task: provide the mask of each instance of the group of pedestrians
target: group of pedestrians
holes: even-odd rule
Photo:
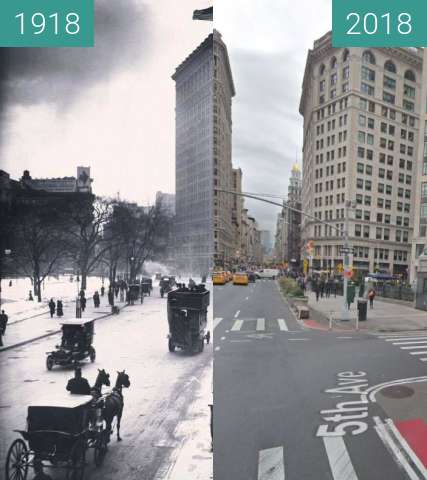
[[[337,291],[337,282],[331,278],[326,279],[321,277],[319,278],[314,278],[310,280],[311,286],[312,291],[314,291],[316,295],[316,301],[319,301],[319,298],[330,298],[332,293],[336,299]]]
[[[63,316],[63,302],[59,298],[55,304],[55,301],[51,298],[48,304],[49,308],[50,316],[52,319],[56,312],[58,318]]]

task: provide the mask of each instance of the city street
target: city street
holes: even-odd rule
[[[167,341],[168,327],[166,307],[168,300],[160,298],[159,290],[156,285],[151,297],[146,297],[143,305],[137,304],[127,307],[119,315],[105,317],[96,322],[94,344],[97,354],[95,363],[91,364],[88,360],[81,363],[83,374],[92,386],[100,367],[110,373],[111,389],[114,385],[118,370],[126,369],[131,383],[130,388],[123,390],[125,404],[121,426],[122,443],[113,436],[103,465],[97,469],[94,465],[92,450],[88,452],[85,479],[116,480],[120,478],[144,480],[204,480],[212,478],[212,460],[210,430],[210,410],[209,405],[212,401],[212,345],[207,345],[202,354],[188,355],[180,351],[169,353]],[[25,429],[26,423],[27,407],[41,398],[69,395],[65,388],[68,379],[73,376],[73,369],[56,367],[49,373],[45,368],[46,353],[59,343],[60,335],[55,335],[0,353],[0,363],[2,390],[0,413],[1,436],[0,445],[0,463],[3,476],[5,457],[10,444],[18,435],[12,429]],[[64,478],[64,472],[57,473],[46,470],[54,478]],[[107,392],[109,388],[104,386],[103,393]]]
[[[427,478],[427,448],[425,442],[427,427],[426,384],[427,337],[425,332],[385,334],[315,331],[300,325],[282,299],[276,282],[258,279],[256,283],[245,286],[215,286],[214,344],[215,348],[214,390],[214,480],[347,480],[420,479]]]

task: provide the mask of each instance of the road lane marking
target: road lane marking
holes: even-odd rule
[[[234,318],[237,318],[239,316],[240,312],[240,310],[239,310],[235,313]]]
[[[338,339],[352,339],[355,337],[335,337]]]
[[[243,324],[243,320],[236,320],[233,325],[231,329],[231,331],[239,331],[241,328]]]
[[[427,354],[427,351],[417,351],[413,352],[408,352],[412,355],[418,355]]]
[[[386,419],[386,423],[399,442],[402,446],[406,453],[415,465],[420,471],[423,474],[424,478],[427,478],[427,471],[424,465],[417,456],[399,430],[391,419]]]
[[[220,349],[220,348],[218,345],[216,348],[215,346],[215,351],[219,351]]]
[[[426,345],[422,345],[414,346],[416,345],[412,346],[413,345],[409,346],[403,346],[399,348],[403,350],[419,349],[426,348]]]
[[[310,339],[306,338],[290,338],[287,340],[292,341],[306,341]]]
[[[224,318],[216,317],[218,318],[214,318],[213,329],[214,331],[215,329],[223,319]]]
[[[403,345],[420,344],[427,344],[427,340],[418,341],[418,340],[416,341],[407,341],[397,342],[393,342],[393,345]]]
[[[284,319],[278,319],[277,322],[278,320],[279,327],[281,331],[288,331],[288,328],[286,323]]]
[[[250,297],[246,297],[245,300],[248,300],[249,298]]]
[[[398,464],[404,469],[411,480],[419,480],[419,476],[415,472],[409,464],[398,446],[396,445],[389,432],[379,418],[380,417],[373,417],[376,426],[374,427],[378,435],[383,442],[387,449],[391,452],[395,459]]]
[[[385,339],[385,341],[390,342],[400,341],[413,340],[421,340],[426,339],[427,341],[427,337],[425,336],[420,336],[418,337],[403,337],[389,338]]]
[[[427,361],[427,358],[419,358],[419,360],[423,361]]]
[[[356,474],[344,442],[343,437],[323,437],[323,440],[332,474],[334,480],[357,480],[358,478]]]
[[[224,335],[222,338],[221,336],[221,341],[225,340],[226,338]]]
[[[285,480],[285,469],[284,462],[283,447],[277,447],[259,451],[258,458],[258,480]]]
[[[258,318],[257,321],[256,326],[256,330],[259,331],[264,331],[265,329],[265,319],[263,318]]]

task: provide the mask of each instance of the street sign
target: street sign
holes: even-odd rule
[[[340,250],[340,254],[348,254],[346,255],[350,254],[354,254],[354,248],[349,247],[347,248],[342,247]]]

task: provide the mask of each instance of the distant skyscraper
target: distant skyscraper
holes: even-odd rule
[[[168,215],[173,216],[175,215],[175,194],[165,193],[158,191],[156,194],[156,205],[161,206],[161,208],[165,210]]]
[[[175,227],[176,253],[178,268],[191,272],[206,273],[212,265],[213,247],[212,203],[213,195],[213,64],[214,60],[213,49],[213,34],[211,34],[178,66],[172,78],[176,84],[176,220]]]

